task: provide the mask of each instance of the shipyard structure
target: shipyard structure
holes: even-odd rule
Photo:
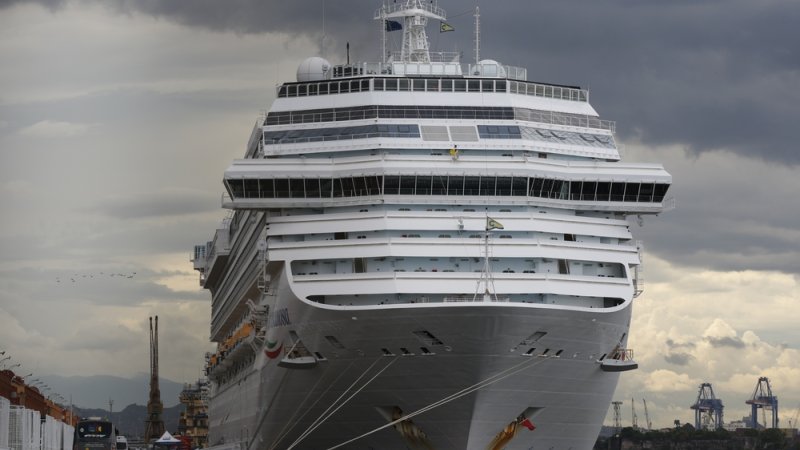
[[[25,381],[28,375],[21,376],[10,370],[1,370],[0,375],[0,450],[71,450],[73,446],[73,433],[77,420],[69,409],[51,400],[37,387]]]

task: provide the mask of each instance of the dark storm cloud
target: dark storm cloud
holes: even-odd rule
[[[638,137],[646,144],[682,144],[695,153],[725,148],[746,156],[780,163],[799,164],[800,160],[794,128],[800,117],[796,106],[800,100],[800,47],[795,28],[800,21],[800,4],[794,0],[754,2],[747,0],[722,0],[654,2],[635,2],[619,0],[576,0],[541,2],[509,1],[482,4],[482,56],[529,68],[528,79],[592,87],[593,104],[606,118],[617,120],[621,138]],[[240,33],[282,32],[319,39],[323,34],[323,8],[327,51],[342,55],[345,42],[350,42],[355,59],[377,59],[379,41],[372,17],[380,1],[346,0],[271,1],[239,0],[222,2],[206,0],[176,2],[149,0],[131,1],[121,0],[101,3],[118,13],[142,13],[192,27]],[[467,61],[472,59],[472,5],[454,0],[441,0],[440,5],[448,11],[448,20],[456,26],[456,33],[431,33],[431,44],[442,50],[461,49]],[[51,8],[57,8],[63,1],[37,1]],[[3,7],[18,2],[4,1]],[[398,32],[390,36],[397,42]]]
[[[695,344],[691,342],[677,342],[671,339],[667,339],[666,343],[668,347],[673,348],[684,348],[691,349],[695,347]]]
[[[668,363],[681,366],[686,366],[690,363],[693,358],[691,354],[685,353],[671,353],[664,356],[664,360]]]
[[[703,338],[712,346],[716,348],[727,347],[740,349],[745,347],[745,343],[741,339],[737,337],[717,337],[707,336]]]

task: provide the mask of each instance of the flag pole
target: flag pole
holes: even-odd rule
[[[381,37],[382,45],[382,64],[386,64],[386,55],[387,37],[386,32],[387,34],[386,11],[386,5],[384,1],[381,7],[381,27],[382,33]]]

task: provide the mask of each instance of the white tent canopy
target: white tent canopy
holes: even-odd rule
[[[181,441],[175,438],[167,431],[165,431],[165,433],[154,443],[181,443]]]

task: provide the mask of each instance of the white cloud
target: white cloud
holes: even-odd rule
[[[723,400],[726,420],[735,420],[749,414],[749,406],[744,403],[752,394],[759,377],[768,376],[775,393],[785,405],[800,405],[800,353],[795,310],[800,293],[800,280],[793,275],[767,271],[690,270],[649,254],[646,259],[648,279],[644,295],[635,300],[629,345],[634,349],[640,368],[621,377],[615,398],[646,398],[655,426],[669,426],[676,417],[685,423],[693,423],[693,411],[688,407],[695,402],[700,383],[711,383],[717,397]],[[781,420],[785,422],[790,407],[785,407]]]
[[[685,373],[677,373],[670,370],[660,369],[650,373],[646,379],[645,384],[645,388],[650,391],[657,392],[671,392],[682,391],[694,388],[698,383],[697,379],[691,377]]]
[[[58,139],[75,137],[85,135],[93,128],[97,126],[96,124],[89,124],[75,123],[59,121],[44,120],[19,130],[20,134],[27,137],[51,139]]]

